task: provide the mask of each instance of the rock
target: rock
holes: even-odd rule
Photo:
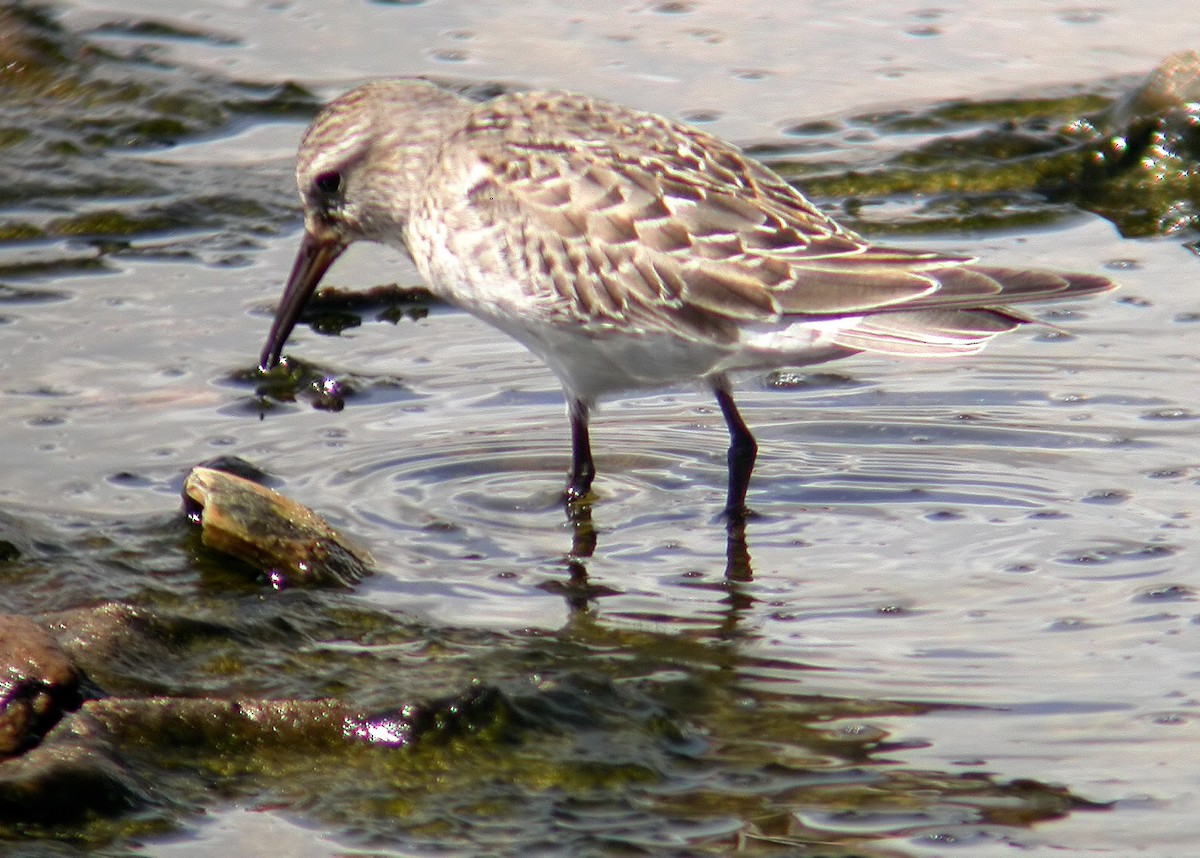
[[[125,765],[104,728],[89,716],[86,704],[81,711],[62,721],[46,735],[42,743],[21,756],[0,762],[0,822],[55,826],[78,824],[97,816],[114,817],[147,804],[149,800],[138,777]]]
[[[184,506],[189,516],[201,525],[202,545],[235,557],[264,572],[276,589],[292,586],[351,586],[369,574],[372,561],[368,553],[345,538],[315,513],[274,491],[232,474],[197,466],[189,475],[184,486]]]
[[[0,614],[0,756],[12,756],[32,746],[61,719],[64,712],[77,709],[81,703],[80,676],[71,661],[47,630],[27,617]]]
[[[497,729],[511,719],[510,704],[505,694],[493,686],[474,684],[461,694],[423,703],[409,703],[395,709],[366,716],[349,717],[345,720],[344,733],[346,737],[375,745],[399,748],[430,741],[444,743],[463,736],[474,735]]]
[[[1079,120],[1072,129],[1091,138],[1085,148],[1081,204],[1113,220],[1125,235],[1171,234],[1200,228],[1200,83],[1200,52],[1188,51],[1171,56],[1134,89],[1093,120]]]
[[[1101,117],[1101,124],[1109,131],[1131,131],[1143,125],[1159,125],[1185,137],[1190,137],[1200,114],[1200,51],[1185,51],[1166,58],[1141,84],[1130,92]],[[1200,140],[1192,140],[1193,145],[1200,145]]]

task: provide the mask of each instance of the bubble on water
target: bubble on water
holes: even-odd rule
[[[1145,720],[1157,725],[1170,726],[1179,726],[1191,723],[1194,719],[1194,714],[1170,711],[1162,712],[1148,713],[1140,717]]]
[[[1123,561],[1159,560],[1177,554],[1180,550],[1177,546],[1162,544],[1129,544],[1085,549],[1058,556],[1055,561],[1063,564],[1083,566],[1102,565]]]
[[[768,373],[765,379],[765,387],[772,389],[799,390],[816,390],[859,386],[862,382],[852,376],[843,373],[831,372],[799,372],[792,370],[778,370]]]
[[[911,67],[906,66],[886,65],[875,70],[875,74],[880,77],[891,80],[902,78],[915,70]]]
[[[1104,489],[1095,491],[1090,493],[1080,500],[1085,503],[1114,505],[1124,503],[1130,499],[1130,494],[1126,491],[1115,489]]]
[[[718,121],[722,116],[722,111],[712,110],[696,109],[698,110],[685,111],[680,114],[680,118],[686,122],[695,124],[708,123]]]
[[[1076,339],[1075,335],[1064,330],[1052,329],[1043,332],[1037,335],[1034,339],[1039,342],[1067,342]]]
[[[1186,478],[1188,475],[1188,470],[1185,466],[1180,468],[1165,468],[1146,472],[1145,476],[1151,479],[1171,479]]]
[[[686,31],[687,34],[707,44],[714,45],[722,43],[726,39],[725,34],[718,30],[706,28],[693,28]]]
[[[651,11],[660,14],[674,15],[691,13],[695,10],[696,4],[685,0],[666,0],[668,1],[655,4],[651,7]]]
[[[1089,25],[1098,23],[1105,18],[1107,10],[1102,7],[1068,7],[1058,11],[1058,18],[1065,23],[1076,25]]]
[[[776,76],[775,72],[769,70],[757,68],[736,68],[731,70],[731,74],[738,79],[749,81],[759,81]]]
[[[1117,303],[1140,308],[1146,308],[1154,305],[1149,300],[1139,296],[1133,295],[1125,295],[1117,299]]]
[[[835,122],[823,120],[806,121],[784,128],[782,133],[789,136],[813,136],[834,134],[842,130],[843,126]]]
[[[1146,602],[1174,602],[1195,601],[1196,593],[1193,589],[1183,585],[1171,584],[1161,586],[1142,592],[1135,597],[1135,601]]]
[[[1195,420],[1199,415],[1189,409],[1178,407],[1164,408],[1146,412],[1141,415],[1142,419],[1153,420]]]

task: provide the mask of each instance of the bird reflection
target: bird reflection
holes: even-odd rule
[[[598,545],[597,531],[593,521],[591,503],[586,501],[574,501],[566,505],[566,516],[571,535],[571,546],[564,559],[568,575],[566,580],[542,586],[563,595],[573,613],[589,610],[595,601],[604,596],[617,595],[621,591],[589,581],[587,561],[594,556]],[[751,558],[746,539],[747,514],[725,515],[726,555],[723,583],[728,595],[729,613],[723,626],[729,625],[728,631],[732,631],[738,615],[752,606],[755,600],[742,586],[753,581]]]

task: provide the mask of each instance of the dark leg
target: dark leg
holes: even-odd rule
[[[589,493],[595,474],[595,467],[592,458],[588,428],[589,408],[587,403],[577,398],[570,401],[569,413],[572,435],[573,452],[572,463],[565,492],[565,498],[568,504],[583,500]]]
[[[750,582],[753,578],[751,559],[745,533],[746,525],[744,512],[741,516],[728,515],[727,524],[726,564],[725,577],[732,584],[739,582]],[[731,597],[736,603],[739,597],[736,590],[730,590]],[[741,598],[745,598],[745,594],[741,594]],[[747,604],[739,607],[748,607]]]
[[[728,452],[728,492],[725,513],[731,524],[743,523],[748,511],[744,502],[757,453],[757,443],[739,413],[731,395],[725,386],[716,386],[714,391],[727,425],[731,440]]]

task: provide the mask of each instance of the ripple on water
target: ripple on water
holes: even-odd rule
[[[377,848],[429,852],[693,852],[871,842],[879,849],[1036,844],[1031,826],[1081,807],[1066,790],[1038,789],[1028,778],[1069,784],[1072,792],[1190,794],[1189,768],[1171,764],[1194,748],[1194,550],[1189,539],[1197,481],[1191,343],[1177,334],[1200,317],[1186,289],[1194,262],[1167,241],[1122,245],[1104,223],[1047,233],[961,232],[933,242],[1015,264],[1117,269],[1134,299],[1046,313],[1074,336],[1015,334],[974,360],[941,363],[850,360],[827,372],[785,373],[739,386],[737,398],[762,443],[743,558],[716,516],[725,493],[725,431],[707,393],[630,397],[605,407],[593,428],[600,474],[590,525],[568,523],[557,499],[570,455],[561,399],[547,371],[498,335],[452,312],[392,327],[367,323],[334,340],[300,329],[290,347],[332,369],[320,395],[346,403],[342,413],[313,412],[306,401],[261,414],[231,367],[250,367],[268,321],[255,311],[284,277],[296,244],[267,237],[295,225],[295,195],[284,159],[263,159],[294,143],[235,128],[279,126],[295,139],[316,105],[310,96],[269,97],[264,121],[261,89],[223,85],[226,46],[205,80],[152,48],[147,100],[186,84],[191,105],[215,109],[167,155],[160,134],[134,134],[142,154],[125,155],[136,118],[103,97],[81,114],[67,87],[33,114],[79,142],[79,121],[105,126],[46,171],[13,169],[16,219],[67,208],[85,213],[58,226],[133,228],[135,233],[5,250],[0,302],[9,352],[2,495],[14,511],[53,510],[46,540],[8,538],[0,559],[7,609],[36,611],[118,600],[151,617],[170,654],[148,672],[180,670],[173,691],[245,695],[244,672],[291,674],[272,686],[391,702],[446,679],[445,666],[509,686],[536,685],[517,734],[473,736],[416,754],[374,754],[369,769],[339,757],[288,761],[289,753],[203,756],[193,801],[142,769],[169,806],[212,809],[213,795],[284,795],[290,809]],[[879,103],[878,78],[920,80],[916,55],[869,57],[855,90],[770,90],[793,72],[768,40],[735,57],[751,18],[724,32],[733,5],[651,2],[627,22],[601,15],[603,29],[626,28],[620,52],[579,88],[645,97],[644,45],[662,77],[663,33],[681,33],[715,83],[679,100],[693,118],[770,136],[790,123],[795,148],[778,156],[827,161],[835,174],[944,133],[948,125],[913,105],[872,122],[837,118],[845,103]],[[370,544],[383,569],[346,600],[311,597],[312,624],[297,621],[305,593],[276,594],[180,544],[178,479],[213,451],[243,456],[274,475],[279,486]],[[485,76],[512,24],[494,32],[475,20],[442,22],[419,36],[429,68]],[[924,8],[880,19],[888,33],[927,51],[964,31],[954,13]],[[147,690],[136,646],[96,680],[118,696]],[[369,637],[404,640],[410,659],[362,640],[344,614],[378,606],[403,609],[373,618]],[[874,208],[877,223],[917,210],[903,195]],[[136,89],[137,69],[122,64],[107,93]],[[103,51],[62,50],[66,63],[114,62]],[[240,66],[274,43],[295,57],[295,40],[256,40]],[[354,666],[328,658],[345,637],[355,643]],[[1109,815],[1137,838],[1155,820]],[[174,32],[192,50],[221,44],[200,33]],[[140,38],[131,24],[107,29],[107,42]],[[300,15],[267,10],[271,28],[309,17]],[[151,235],[161,209],[182,229]],[[171,782],[197,766],[190,746]],[[417,2],[376,0],[372,15]],[[171,615],[206,628],[180,635]],[[211,188],[232,176],[236,200]],[[587,17],[569,25],[585,48]],[[261,763],[270,774],[225,773]],[[1094,25],[1068,9],[1059,20]],[[1196,816],[1176,808],[1180,831]],[[539,55],[541,84],[555,75]],[[137,760],[154,759],[152,736]]]
[[[1064,424],[1042,408],[1045,392],[1012,385],[1012,379],[993,369],[969,374],[976,383],[933,395],[902,369],[888,366],[880,373],[868,365],[861,377],[831,373],[769,378],[764,387],[741,385],[737,397],[762,446],[750,502],[764,515],[751,526],[751,554],[801,562],[805,545],[846,543],[850,562],[867,562],[874,545],[913,545],[897,556],[920,556],[923,542],[948,566],[976,566],[989,546],[1016,545],[1021,521],[1069,521],[1055,507],[1084,493],[1072,488],[1065,464],[1078,452],[1108,447],[1112,429],[1094,422]],[[342,510],[345,518],[391,548],[375,554],[395,560],[376,590],[391,590],[398,599],[436,590],[445,598],[439,616],[479,616],[479,596],[506,597],[514,604],[490,610],[540,626],[562,619],[562,610],[547,610],[545,584],[571,578],[565,556],[580,554],[579,537],[566,522],[558,500],[569,459],[568,431],[560,395],[542,367],[529,361],[516,374],[487,360],[498,336],[455,335],[454,328],[477,324],[443,313],[435,325],[406,328],[405,347],[412,356],[438,352],[438,364],[416,361],[382,376],[412,399],[405,404],[367,395],[347,401],[335,467],[309,475],[306,492]],[[636,621],[716,625],[730,613],[719,570],[729,548],[714,518],[724,498],[726,434],[719,413],[705,393],[683,392],[622,398],[603,407],[592,424],[599,473],[594,520],[600,550],[583,558],[589,574],[612,592],[600,601],[610,616]],[[292,439],[279,449],[285,459],[304,455],[306,443]],[[909,601],[892,595],[864,604],[866,612]],[[298,427],[307,420],[293,413],[276,425]],[[364,337],[358,347],[374,353],[379,347]],[[947,532],[930,537],[931,521]],[[686,577],[699,572],[702,587]]]

